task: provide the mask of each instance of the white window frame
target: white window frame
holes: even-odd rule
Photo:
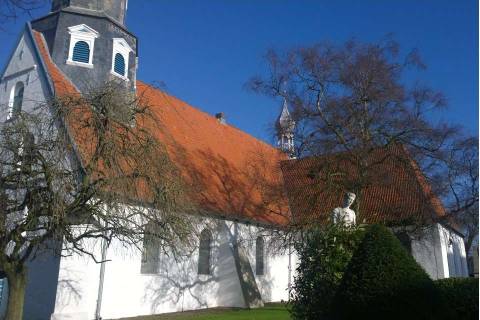
[[[10,120],[13,116],[13,107],[15,95],[16,84],[15,82],[12,88],[11,88],[9,97],[8,108],[7,116],[6,120]]]
[[[129,81],[128,75],[129,65],[129,56],[130,52],[134,52],[134,51],[123,38],[113,38],[112,64],[111,65],[111,74],[120,78],[126,81]],[[125,73],[122,75],[116,72],[115,71],[115,57],[117,53],[121,54],[123,56],[125,63]]]
[[[9,99],[8,104],[8,109],[6,121],[10,120],[15,116],[14,111],[14,106],[17,88],[17,86],[20,82],[22,85],[24,90],[22,98],[22,102],[21,107],[23,107],[24,98],[25,94],[25,84],[21,81],[16,81],[10,91]]]
[[[85,24],[74,26],[67,28],[70,35],[70,39],[69,52],[68,57],[66,63],[70,65],[83,66],[81,67],[93,68],[93,55],[94,49],[95,39],[99,37],[99,33]],[[73,52],[75,44],[80,41],[85,41],[89,46],[90,51],[89,54],[89,62],[87,63],[76,61],[73,60]]]

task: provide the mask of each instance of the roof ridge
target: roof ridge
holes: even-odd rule
[[[437,218],[440,218],[446,216],[446,211],[442,201],[434,191],[426,176],[415,159],[411,155],[409,151],[407,150],[403,144],[401,144],[400,148],[406,155],[415,174],[415,177],[423,192],[427,199],[428,203],[433,211],[437,214]]]

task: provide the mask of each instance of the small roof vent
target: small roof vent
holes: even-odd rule
[[[225,114],[222,112],[215,114],[216,119],[222,124],[226,124],[226,121]]]

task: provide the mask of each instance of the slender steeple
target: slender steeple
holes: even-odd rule
[[[282,110],[278,118],[276,123],[277,137],[277,144],[280,149],[289,155],[290,158],[294,158],[295,156],[294,135],[295,127],[295,122],[290,114],[286,98],[284,98]]]

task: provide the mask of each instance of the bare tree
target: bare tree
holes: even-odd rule
[[[16,113],[0,127],[0,265],[6,274],[10,288],[7,313],[7,319],[20,320],[22,316],[27,273],[27,262],[44,253],[67,255],[77,253],[89,256],[99,263],[101,259],[88,243],[96,239],[109,243],[115,239],[128,246],[139,247],[145,234],[153,234],[161,239],[162,245],[174,248],[180,243],[189,243],[192,228],[188,216],[184,215],[191,208],[183,185],[163,146],[156,140],[152,132],[158,125],[158,119],[150,112],[151,106],[141,97],[125,91],[116,84],[112,83],[83,95],[70,94],[37,106],[32,110]]]
[[[479,161],[478,156],[478,137],[471,137],[457,136],[452,142],[449,147],[438,155],[439,168],[432,177],[433,183],[438,194],[442,195],[447,208],[448,216],[454,223],[460,225],[465,236],[465,247],[467,254],[478,237],[478,221],[479,217],[478,196],[479,178],[478,165]]]
[[[51,2],[47,0],[2,0],[0,3],[0,26],[8,21],[15,20],[21,16],[26,15],[30,15],[32,11],[44,7],[47,3]]]
[[[412,156],[428,180],[441,177],[445,180],[463,166],[459,160],[463,151],[471,163],[478,149],[474,144],[462,144],[461,129],[446,123],[433,123],[431,115],[447,105],[443,95],[424,85],[405,82],[405,73],[426,68],[415,49],[402,57],[397,43],[388,37],[377,43],[362,43],[351,41],[339,46],[326,43],[292,49],[287,52],[268,51],[266,57],[269,68],[269,74],[253,77],[247,85],[254,91],[271,96],[284,96],[294,108],[293,115],[297,124],[295,140],[298,156],[315,156],[336,155],[335,159],[341,162],[342,166],[324,166],[320,169],[329,171],[318,173],[328,180],[333,181],[343,189],[355,192],[358,196],[355,204],[358,215],[364,189],[376,182],[377,169],[390,157],[397,157],[396,161],[411,167]],[[472,207],[467,205],[478,201],[478,189],[460,190],[457,178],[453,183],[455,191],[451,188],[449,193],[442,194],[446,200],[459,198],[450,209],[453,214]],[[405,157],[387,153],[382,159],[370,157],[374,150],[387,149],[394,145],[402,145],[409,151]],[[445,156],[456,144],[455,161]],[[468,170],[464,171],[464,176],[468,176]],[[351,167],[350,173],[344,170]]]

